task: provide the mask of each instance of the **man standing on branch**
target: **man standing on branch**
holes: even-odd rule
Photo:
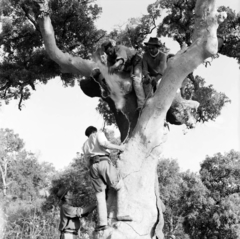
[[[94,126],[90,126],[86,129],[85,134],[88,138],[84,144],[82,148],[83,153],[87,164],[90,170],[90,175],[93,188],[96,194],[97,204],[97,208],[99,224],[96,230],[103,230],[107,229],[107,211],[106,198],[105,191],[107,187],[111,187],[117,191],[117,221],[132,221],[131,217],[125,214],[127,205],[125,197],[125,186],[117,169],[113,165],[109,156],[108,149],[116,149],[122,151],[125,149],[124,145],[118,145],[110,143],[105,136],[104,132],[98,131]]]
[[[59,239],[75,239],[79,238],[78,236],[78,232],[80,228],[80,220],[79,220],[81,217],[86,216],[90,213],[96,208],[95,204],[84,208],[78,207],[73,207],[73,204],[74,196],[70,190],[69,190],[64,187],[63,187],[58,190],[57,195],[60,199],[60,219],[59,230],[61,234]]]
[[[134,49],[129,48],[123,45],[118,45],[114,46],[112,41],[108,40],[108,41],[103,42],[102,47],[104,51],[107,55],[107,64],[109,68],[109,74],[111,74],[119,72],[128,72],[130,73],[133,80],[133,85],[137,98],[138,108],[142,108],[144,104],[145,100],[145,96],[142,84],[142,59],[140,55],[138,55],[136,50]]]
[[[163,74],[167,66],[166,65],[166,54],[160,51],[161,44],[158,39],[159,38],[151,37],[148,42],[144,43],[147,47],[147,51],[143,54],[143,81],[145,93],[146,97],[151,97],[154,92],[155,92],[157,85]]]

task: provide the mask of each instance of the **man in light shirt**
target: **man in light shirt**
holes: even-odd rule
[[[108,141],[103,131],[98,131],[94,126],[90,126],[86,129],[85,134],[88,138],[83,145],[82,149],[86,163],[90,170],[90,175],[93,188],[96,193],[97,204],[98,218],[99,221],[96,230],[103,230],[107,229],[107,210],[106,199],[105,191],[107,187],[111,187],[117,191],[117,221],[132,221],[131,217],[125,214],[127,204],[125,198],[125,187],[120,175],[116,167],[114,167],[109,156],[109,152],[108,149],[116,149],[122,151],[125,149],[124,145],[119,145],[113,144]]]

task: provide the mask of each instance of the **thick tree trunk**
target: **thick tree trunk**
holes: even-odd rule
[[[118,222],[115,220],[116,216],[116,196],[114,191],[110,191],[108,197],[108,203],[109,223],[112,227],[104,231],[95,234],[95,238],[122,239],[145,239],[156,238],[160,239],[164,238],[162,231],[163,225],[163,207],[159,198],[157,174],[156,173],[157,166],[166,137],[166,132],[164,126],[164,121],[168,110],[176,94],[177,89],[180,88],[182,82],[186,77],[190,73],[207,58],[217,53],[218,42],[216,33],[219,21],[221,20],[214,6],[214,0],[198,0],[195,9],[195,29],[192,46],[183,49],[169,62],[168,67],[154,96],[148,100],[130,137],[125,140],[126,144],[126,149],[122,155],[118,165],[123,177],[126,186],[127,192],[128,213],[133,218],[133,222]],[[92,68],[95,67],[96,63],[71,56],[60,51],[56,46],[52,28],[50,27],[49,18],[45,17],[40,22],[41,30],[46,48],[50,57],[60,65],[64,71],[81,74],[85,76],[89,76]],[[136,108],[134,107],[127,112],[128,103],[120,110],[126,117],[128,126],[135,116],[130,120],[129,115],[133,115]],[[113,80],[106,75],[105,77],[108,84],[112,84]],[[102,65],[101,72],[107,71]],[[119,112],[116,110],[115,115]]]
[[[139,119],[132,136],[127,143],[127,147],[119,164],[120,171],[122,172],[124,180],[128,193],[129,214],[133,217],[133,222],[129,223],[112,221],[115,228],[95,237],[112,239],[121,238],[137,239],[144,238],[148,239],[157,237],[159,239],[164,237],[162,233],[163,222],[162,215],[162,208],[158,200],[159,199],[156,188],[156,169],[160,155],[162,150],[162,146],[165,140],[164,121],[166,114],[175,96],[177,90],[186,76],[190,73],[207,58],[217,53],[217,37],[216,33],[218,25],[218,21],[221,20],[214,6],[214,0],[199,0],[196,5],[195,11],[196,15],[195,31],[192,45],[188,48],[181,50],[171,61],[153,98],[149,99]],[[110,196],[109,203],[110,219],[116,210],[112,205],[113,200]]]

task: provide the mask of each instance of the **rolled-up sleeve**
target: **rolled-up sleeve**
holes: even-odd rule
[[[83,209],[80,207],[75,207],[67,205],[64,205],[62,209],[63,211],[63,213],[65,216],[70,218],[81,217],[82,213],[83,213]]]
[[[117,46],[115,49],[115,51],[117,58],[116,56],[116,61],[123,59],[121,60],[123,60],[123,64],[126,62],[128,57],[127,58],[127,53],[125,49],[121,46]]]
[[[109,142],[106,137],[104,133],[105,132],[99,132],[97,136],[97,139],[100,145],[106,148],[108,147]]]

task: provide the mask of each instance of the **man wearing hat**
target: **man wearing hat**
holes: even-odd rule
[[[126,214],[127,205],[126,198],[125,186],[123,181],[116,167],[114,167],[109,156],[108,149],[116,149],[122,151],[124,150],[124,145],[119,145],[113,144],[107,140],[105,135],[103,131],[99,130],[99,132],[94,126],[90,126],[86,129],[85,134],[88,138],[84,144],[82,149],[86,163],[90,170],[90,176],[93,188],[96,194],[97,204],[98,222],[98,226],[95,231],[98,231],[108,229],[107,214],[106,196],[105,193],[106,189],[109,188],[116,190],[117,194],[117,211],[116,220],[121,221],[132,221],[132,218]]]
[[[154,92],[155,92],[157,84],[161,78],[166,68],[166,54],[160,51],[161,44],[157,37],[150,37],[149,41],[144,43],[147,47],[147,51],[143,54],[143,84],[145,92],[146,97],[151,97]]]
[[[109,71],[109,74],[111,74],[119,72],[127,72],[130,74],[133,81],[133,85],[137,98],[138,108],[142,108],[145,101],[145,96],[142,84],[142,59],[140,55],[138,55],[136,50],[132,48],[129,48],[123,45],[114,45],[113,41],[109,40],[107,40],[102,44],[102,48],[105,53],[106,53],[107,57],[107,63]]]
[[[63,187],[58,190],[57,195],[59,197],[60,201],[60,218],[59,231],[61,232],[60,239],[77,239],[78,237],[78,231],[80,227],[80,222],[79,218],[86,216],[96,208],[95,204],[84,208],[78,207],[73,207],[73,202],[74,196],[71,191]]]

